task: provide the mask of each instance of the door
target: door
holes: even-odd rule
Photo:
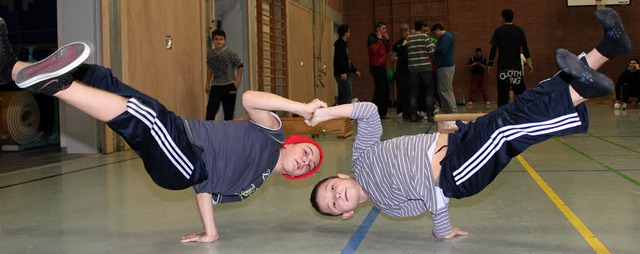
[[[205,104],[204,88],[205,76],[206,34],[205,5],[203,1],[143,0],[120,2],[122,64],[122,80],[137,89],[157,99],[169,109],[186,118],[203,119]]]
[[[288,25],[288,46],[289,72],[289,99],[302,102],[309,102],[315,98],[314,91],[314,78],[313,80],[314,70],[312,24],[312,14],[310,10],[296,3],[288,2],[288,15],[287,19]]]

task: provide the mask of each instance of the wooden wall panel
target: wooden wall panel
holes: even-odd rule
[[[172,81],[177,85],[172,96],[176,97],[176,106],[175,110],[185,117],[204,119],[206,103],[204,92],[204,87],[206,71],[206,35],[207,31],[205,27],[206,22],[205,17],[205,11],[204,1],[170,1],[174,3],[170,10],[172,11],[171,34],[174,38],[173,49],[169,50],[170,62],[172,69],[173,77]]]
[[[334,49],[333,45],[334,41],[333,34],[333,23],[331,20],[318,16],[316,19],[318,23],[323,22],[323,28],[321,25],[317,25],[316,30],[316,53],[318,57],[317,66],[316,90],[315,97],[320,99],[330,104],[334,103],[337,90],[335,79],[333,73],[333,61]]]
[[[313,76],[314,71],[313,56],[312,15],[310,10],[296,3],[288,2],[288,16],[287,20],[288,24],[288,42],[290,46],[288,54],[289,62],[289,83],[289,98],[296,101],[310,101],[315,98]]]
[[[174,111],[179,115],[190,118],[204,118],[204,98],[203,94],[204,68],[205,31],[203,17],[203,7],[201,1],[143,0],[136,1],[121,1],[121,7],[122,79],[133,87],[157,99],[170,110]],[[168,35],[173,38],[172,49],[165,48],[165,39]]]

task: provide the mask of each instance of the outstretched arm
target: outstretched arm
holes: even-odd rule
[[[243,94],[242,103],[251,120],[264,127],[274,129],[279,127],[279,122],[272,116],[270,112],[275,111],[285,111],[300,115],[306,120],[311,119],[316,109],[327,107],[326,103],[317,99],[307,104],[290,100],[274,94],[264,92],[252,91],[247,91]]]
[[[204,232],[195,232],[187,234],[182,237],[181,242],[213,242],[219,240],[219,235],[215,221],[213,210],[212,198],[212,194],[208,193],[200,193],[196,195],[196,200],[204,228]]]

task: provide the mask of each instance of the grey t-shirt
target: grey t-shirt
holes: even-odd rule
[[[236,78],[235,71],[238,68],[243,66],[242,62],[236,53],[229,49],[225,47],[223,50],[219,51],[210,48],[207,53],[207,67],[213,70],[213,77],[211,81],[210,85],[217,86],[221,86],[230,84],[234,82]]]
[[[439,134],[423,134],[397,137],[389,140],[381,141],[382,129],[376,106],[368,102],[355,103],[351,118],[358,120],[357,132],[353,148],[352,161],[356,179],[362,186],[371,200],[380,210],[394,217],[401,217],[416,216],[427,210],[431,212],[433,216],[435,234],[440,237],[445,236],[451,233],[451,227],[448,212],[448,200],[433,179],[431,163]]]
[[[280,148],[284,141],[284,135],[282,124],[276,129],[269,129],[261,126],[251,121],[207,121],[184,119],[191,143],[204,150],[202,156],[206,166],[208,175],[208,180],[194,186],[196,193],[214,193],[214,203],[233,201],[240,201],[253,193],[271,173],[276,165],[280,154]],[[279,116],[272,114],[280,123]],[[231,196],[229,199],[219,197],[223,196]],[[221,195],[216,198],[216,194]]]

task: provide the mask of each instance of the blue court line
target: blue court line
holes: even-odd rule
[[[341,253],[344,254],[350,254],[355,253],[364,238],[368,232],[373,223],[376,219],[380,211],[375,207],[373,207],[360,226],[357,231],[353,234],[351,238],[347,244],[343,249]]]

